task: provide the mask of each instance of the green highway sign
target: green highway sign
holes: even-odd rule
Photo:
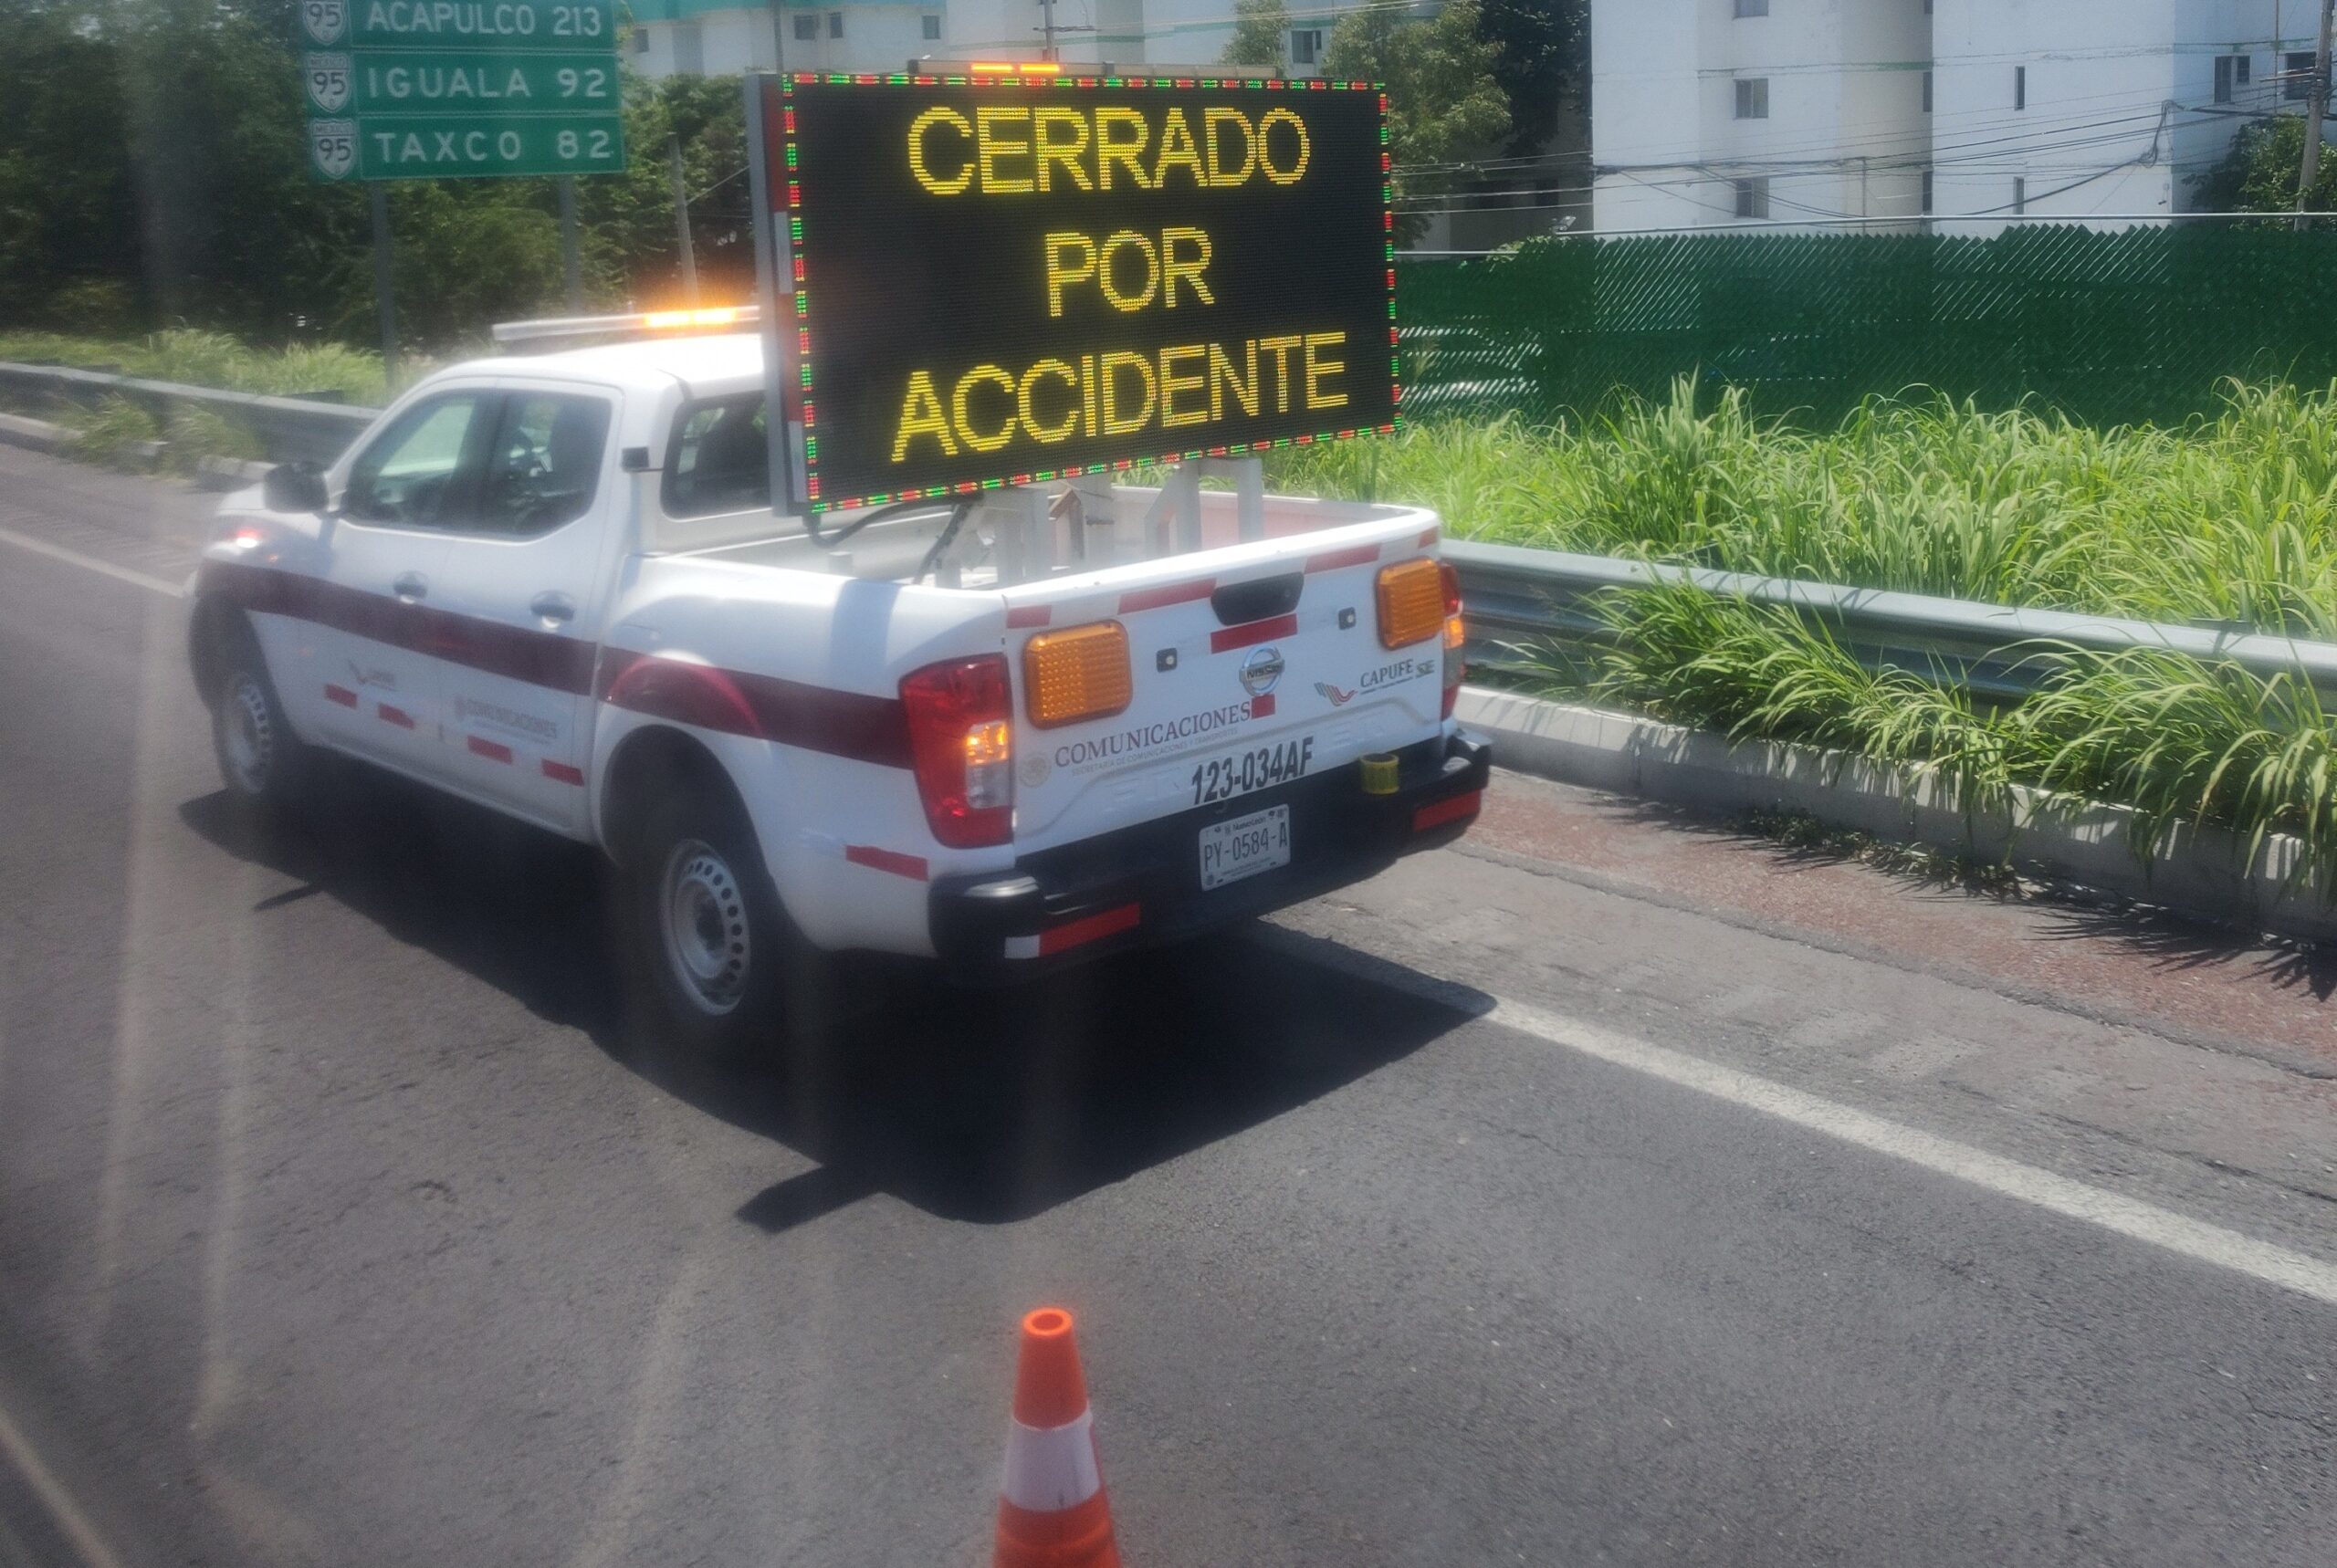
[[[386,50],[357,53],[311,52],[302,54],[302,83],[311,114],[325,117],[380,114],[460,114],[471,117],[513,111],[617,111],[620,99],[617,65],[609,51],[519,54],[498,52]]]
[[[318,49],[354,48],[487,49],[500,52],[532,51],[614,50],[617,23],[613,0],[299,0],[299,26],[304,47]]]
[[[318,119],[309,121],[309,154],[313,174],[326,181],[576,174],[618,172],[624,167],[621,119],[613,111],[597,113],[377,115],[346,119]]]
[[[324,182],[620,173],[625,166],[621,120],[615,0],[297,0],[309,172]]]

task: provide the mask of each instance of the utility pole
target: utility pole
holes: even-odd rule
[[[398,344],[393,286],[393,240],[384,184],[377,180],[368,183],[373,245],[372,269],[377,298],[386,385],[394,395],[398,376]]]
[[[699,303],[699,286],[695,260],[693,237],[689,218],[684,163],[678,136],[669,138],[669,169],[684,289],[686,302],[695,308]]]
[[[2311,221],[2304,214],[2311,209],[2311,191],[2317,181],[2324,122],[2329,105],[2331,84],[2332,21],[2337,19],[2337,0],[2322,0],[2313,78],[2311,85],[2294,225],[2301,233]]]
[[[1042,57],[1043,61],[1055,61],[1061,59],[1056,41],[1056,30],[1054,19],[1054,0],[1041,0],[1043,14],[1043,37]]]
[[[557,183],[559,208],[560,241],[567,308],[572,315],[580,315],[583,312],[577,193],[574,175],[561,175]]]

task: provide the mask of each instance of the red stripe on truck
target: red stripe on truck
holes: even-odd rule
[[[1052,607],[1047,605],[1016,606],[1009,609],[1006,618],[1006,626],[1011,629],[1043,626],[1050,624],[1052,618]]]
[[[1140,904],[1131,903],[1048,928],[1039,935],[1039,955],[1044,956],[1132,929],[1141,923]]]
[[[585,782],[585,776],[582,770],[567,763],[545,758],[540,764],[540,770],[544,776],[556,781],[582,787]]]
[[[1210,633],[1210,651],[1214,653],[1250,646],[1296,634],[1297,618],[1294,612],[1222,629]]]
[[[377,714],[380,718],[396,727],[410,730],[416,729],[416,721],[402,709],[386,704],[377,704]]]
[[[468,736],[466,739],[467,748],[471,753],[499,763],[509,764],[513,761],[513,752],[509,747],[477,736]]]
[[[1118,604],[1118,613],[1125,614],[1209,598],[1216,591],[1216,580],[1214,577],[1123,592]]]
[[[324,694],[330,702],[354,709],[359,700],[356,693],[350,689],[330,683],[324,685]]]
[[[924,857],[867,845],[845,845],[844,857],[848,862],[920,882],[927,881],[928,862]]]
[[[875,696],[743,672],[693,665],[597,645],[583,640],[432,609],[270,568],[241,562],[205,561],[200,570],[197,593],[217,595],[249,611],[302,620],[433,657],[575,695],[596,692],[601,700],[654,716],[902,769],[911,767],[905,713],[896,696]],[[413,729],[414,719],[384,704],[378,712],[385,721]]]
[[[1305,563],[1305,571],[1310,574],[1377,562],[1380,549],[1376,543],[1322,552],[1310,556]]]

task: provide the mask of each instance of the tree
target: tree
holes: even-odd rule
[[[2226,157],[2192,183],[2195,205],[2206,211],[2293,213],[2306,133],[2301,117],[2290,113],[2248,123],[2240,131]],[[2337,159],[2323,157],[2308,204],[2313,212],[2337,211]]]
[[[1506,152],[1517,157],[1536,152],[1555,131],[1561,107],[1570,94],[1587,94],[1589,83],[1588,0],[1481,0],[1480,37],[1500,50],[1493,72],[1509,100],[1511,116]]]
[[[1233,35],[1221,57],[1221,63],[1278,68],[1284,65],[1284,51],[1290,20],[1284,0],[1235,0]]]
[[[1453,161],[1482,155],[1510,125],[1510,105],[1495,76],[1500,52],[1481,36],[1479,0],[1450,0],[1435,16],[1409,20],[1389,7],[1375,6],[1347,14],[1335,26],[1325,50],[1325,72],[1332,78],[1383,82],[1389,94],[1390,144],[1399,197],[1416,198],[1452,189]],[[1427,214],[1399,210],[1398,224],[1402,238],[1414,240],[1427,228]]]

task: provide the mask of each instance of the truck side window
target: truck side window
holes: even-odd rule
[[[677,415],[662,485],[663,507],[669,517],[687,517],[766,507],[770,505],[770,479],[763,394],[757,392],[686,404]]]
[[[341,506],[344,515],[356,521],[399,527],[440,528],[464,526],[469,512],[468,498],[477,474],[478,433],[487,424],[481,411],[492,401],[490,393],[463,392],[426,401],[407,411],[362,454],[353,465]]]
[[[490,450],[479,510],[479,529],[491,534],[527,537],[551,530],[583,515],[592,506],[603,464],[610,405],[601,398],[522,392],[507,394],[494,444]]]

